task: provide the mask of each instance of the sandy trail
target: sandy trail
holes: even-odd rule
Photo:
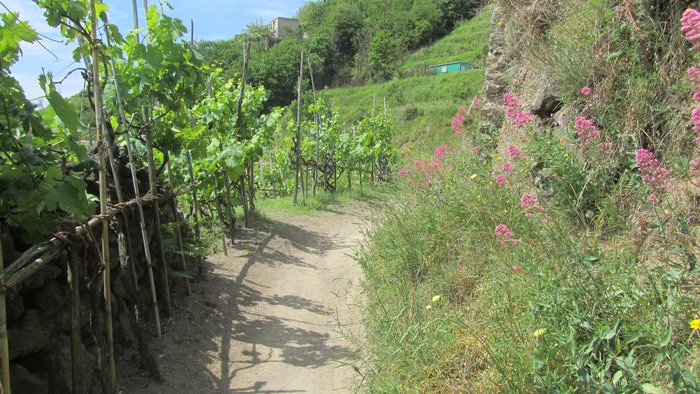
[[[347,338],[361,335],[360,309],[361,297],[360,291],[361,269],[350,256],[361,238],[360,228],[367,213],[363,209],[350,205],[308,215],[272,215],[269,223],[256,223],[253,228],[239,231],[235,245],[227,257],[220,253],[209,258],[207,279],[193,283],[193,296],[177,298],[174,317],[165,323],[163,339],[152,341],[152,349],[158,358],[165,380],[163,384],[151,382],[138,371],[121,370],[120,390],[124,393],[307,393],[354,392],[359,380],[352,366],[357,363],[353,341]]]

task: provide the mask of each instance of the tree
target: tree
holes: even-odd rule
[[[375,80],[387,80],[392,78],[396,72],[396,62],[398,54],[398,43],[389,30],[381,30],[374,35],[372,40],[369,58],[373,76]]]

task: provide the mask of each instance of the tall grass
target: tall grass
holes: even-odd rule
[[[398,204],[388,207],[380,226],[369,234],[370,243],[361,253],[360,262],[365,271],[369,303],[367,317],[371,353],[367,371],[370,392],[634,392],[655,389],[697,393],[697,356],[691,357],[697,334],[688,326],[698,307],[682,288],[695,273],[687,266],[674,265],[671,258],[658,261],[653,268],[642,260],[634,233],[622,232],[604,239],[597,233],[582,229],[570,213],[540,195],[535,208],[521,209],[522,193],[532,189],[527,178],[528,163],[519,161],[504,187],[497,186],[490,159],[456,149],[447,158],[437,161],[439,169],[424,175],[417,169],[403,179]],[[503,223],[512,231],[512,238],[498,240],[494,228]],[[666,249],[670,257],[675,240],[667,238]]]

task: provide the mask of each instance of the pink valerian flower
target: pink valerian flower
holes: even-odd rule
[[[694,129],[696,133],[700,133],[700,107],[694,109],[691,114],[691,121],[692,119],[694,125]]]
[[[507,173],[511,172],[515,170],[515,167],[509,162],[505,162],[502,167],[503,172]]]
[[[481,103],[481,102],[477,96],[475,96],[472,101],[472,106],[475,107],[479,106]]]
[[[504,224],[500,224],[496,226],[495,231],[495,235],[498,242],[505,246],[513,237],[514,235],[510,229]]]
[[[441,159],[445,156],[447,151],[449,147],[448,145],[441,145],[434,150],[434,156],[439,159]]]
[[[691,167],[691,171],[694,173],[696,173],[700,172],[700,157],[697,158],[690,162]]]
[[[700,91],[693,93],[693,99],[697,101],[700,101]]]
[[[416,168],[420,168],[422,164],[421,161],[417,160],[415,161],[414,162],[414,167]]]
[[[576,130],[580,148],[583,149],[585,154],[589,155],[594,153],[598,156],[602,156],[612,147],[612,143],[608,141],[601,142],[601,133],[592,121],[584,116],[576,116],[574,129]]]
[[[503,100],[506,107],[506,114],[511,120],[518,128],[522,128],[525,124],[534,120],[534,115],[528,112],[522,110],[521,104],[514,94],[507,92],[503,94]]]
[[[686,39],[692,43],[697,45],[697,44],[700,39],[700,12],[693,8],[688,8],[683,14],[681,20],[681,30],[684,34]]]
[[[577,133],[580,148],[585,148],[594,141],[600,140],[601,134],[600,132],[591,120],[583,116],[577,116],[575,120],[575,129]]]
[[[553,220],[551,216],[547,215],[543,218],[543,222],[546,224],[551,223]]]
[[[687,76],[689,80],[695,84],[700,82],[700,70],[697,66],[693,66],[687,69]]]
[[[536,197],[531,195],[527,193],[523,193],[520,200],[520,207],[525,211],[540,211],[544,210]]]
[[[496,176],[496,182],[499,187],[504,187],[508,182],[505,176],[503,175],[500,175]]]
[[[474,146],[473,149],[473,151],[477,153],[481,151],[481,147],[477,145],[478,146]]]
[[[642,175],[642,181],[647,184],[651,192],[648,201],[653,204],[655,204],[659,201],[658,194],[666,189],[669,173],[668,168],[662,166],[659,160],[655,158],[652,152],[646,149],[641,148],[636,151],[636,161],[639,171]]]
[[[458,112],[460,114],[465,114],[467,111],[465,107],[464,106],[460,106]]]
[[[452,119],[452,123],[451,124],[454,130],[455,134],[459,136],[461,132],[465,118],[464,114],[462,111],[462,107],[460,107],[460,112]]]
[[[509,92],[505,92],[507,93],[504,93],[503,98],[504,104],[508,107],[519,107],[522,105],[521,104],[514,94]]]
[[[403,177],[408,176],[412,173],[410,169],[407,169],[401,168],[398,173],[399,177]]]
[[[513,265],[515,266],[512,266],[512,271],[517,274],[518,274],[522,272],[522,270],[521,266],[517,265]]]
[[[510,157],[512,161],[516,162],[519,160],[523,159],[521,156],[521,149],[518,147],[511,144],[510,144],[507,149],[508,154]]]
[[[581,90],[581,94],[583,94],[585,96],[589,96],[591,94],[592,90],[589,86],[584,86]]]

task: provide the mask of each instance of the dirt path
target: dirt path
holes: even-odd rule
[[[138,371],[122,372],[120,384],[123,393],[304,393],[353,392],[359,380],[351,365],[356,363],[353,342],[345,337],[348,333],[355,337],[361,333],[359,312],[361,270],[350,256],[361,238],[360,229],[366,212],[356,207],[335,207],[331,210],[307,215],[273,215],[269,223],[256,223],[253,229],[240,231],[235,246],[226,257],[220,253],[209,258],[207,279],[193,284],[192,297],[179,298],[174,317],[165,324],[163,339],[151,342],[166,382],[162,384],[151,382]]]

